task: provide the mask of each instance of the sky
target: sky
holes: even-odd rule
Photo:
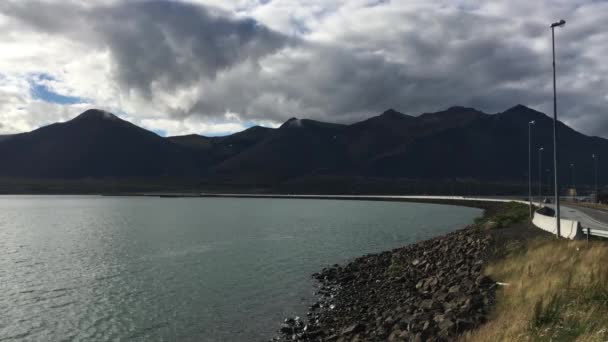
[[[88,108],[104,109],[162,135],[191,134],[224,135],[255,125],[275,127],[293,116],[340,123],[353,123],[392,108],[411,115],[437,111],[453,106],[470,106],[489,113],[501,112],[519,103],[552,114],[551,23],[563,18],[568,24],[556,30],[558,109],[560,119],[581,132],[608,138],[608,29],[608,1],[588,0],[508,0],[500,1],[440,0],[207,0],[188,1],[42,0],[1,0],[0,11],[0,135],[28,131],[54,122],[69,120]]]

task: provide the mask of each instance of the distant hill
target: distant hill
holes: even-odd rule
[[[208,166],[222,161],[239,154],[249,148],[267,138],[272,134],[273,129],[259,126],[254,126],[240,132],[235,133],[231,135],[219,137],[210,137],[194,134],[189,135],[168,137],[169,141],[186,148],[192,151],[199,163]]]
[[[7,139],[13,136],[13,135],[8,134],[6,135],[0,135],[0,141],[6,140]]]
[[[0,137],[0,176],[28,178],[132,178],[155,177],[200,178],[210,182],[227,182],[244,185],[294,183],[299,179],[307,180],[352,177],[375,179],[426,179],[430,180],[471,179],[505,182],[519,182],[527,180],[528,164],[528,122],[534,120],[533,179],[538,175],[537,148],[544,145],[543,170],[552,168],[552,118],[522,105],[518,105],[501,113],[487,114],[472,108],[454,107],[435,113],[425,113],[417,116],[407,115],[391,109],[377,116],[349,125],[327,123],[313,120],[292,118],[276,129],[255,126],[241,132],[222,137],[207,137],[196,134],[163,138],[104,111],[88,110],[71,121],[46,126],[31,132]],[[560,172],[563,185],[571,182],[570,163],[576,164],[576,183],[591,183],[593,175],[592,153],[608,157],[608,140],[579,133],[560,122],[557,128],[561,143]],[[549,176],[544,170],[543,177]]]
[[[546,169],[553,169],[553,120],[544,114],[524,106],[518,105],[502,113],[481,116],[462,125],[423,136],[415,140],[405,148],[372,161],[367,168],[369,174],[385,177],[404,176],[414,178],[433,178],[438,179],[466,177],[485,180],[526,180],[528,171],[528,122],[535,121],[532,137],[532,176],[535,181],[538,177],[538,147],[545,147],[542,154],[543,176],[546,180],[548,176]],[[605,156],[608,151],[608,140],[584,135],[559,122],[558,127],[558,134],[560,141],[560,178],[565,186],[571,184],[571,163],[576,165],[575,180],[578,184],[593,182],[593,162],[591,155],[595,152]]]
[[[211,175],[222,179],[239,179],[243,178],[248,181],[265,181],[282,180],[303,175],[342,171],[350,167],[346,149],[348,142],[346,134],[347,126],[320,122],[312,120],[291,118],[263,140],[239,154],[229,158],[210,169]]]
[[[31,132],[14,135],[0,142],[0,153],[2,160],[0,167],[0,174],[4,176],[38,178],[96,178],[119,177],[146,177],[172,175],[177,176],[197,176],[201,171],[194,161],[191,153],[168,140],[119,118],[111,113],[98,110],[88,110],[77,117],[64,123],[57,123],[37,129]]]

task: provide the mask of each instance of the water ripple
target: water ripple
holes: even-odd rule
[[[362,254],[396,247],[419,238],[427,238],[464,225],[481,212],[476,209],[422,205],[348,201],[213,199],[183,199],[169,202],[150,198],[73,197],[69,196],[0,196],[0,250],[4,251],[0,260],[0,341],[116,341],[120,340],[217,341],[267,340],[284,316],[302,315],[313,289],[309,275],[326,265],[344,261]]]
[[[157,330],[164,328],[169,327],[169,323],[167,322],[163,322],[161,323],[155,324],[138,330],[128,336],[128,339],[136,339],[149,336],[151,333]]]

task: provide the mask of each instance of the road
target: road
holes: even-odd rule
[[[600,210],[569,205],[561,205],[560,208],[561,209],[560,214],[561,218],[573,220],[580,222],[581,226],[584,228],[588,228],[608,231],[608,212]],[[546,204],[546,206],[555,209],[554,204]]]
[[[582,212],[594,219],[601,222],[606,223],[608,224],[608,211],[600,209],[585,207],[575,205],[571,207],[573,207],[577,210]]]

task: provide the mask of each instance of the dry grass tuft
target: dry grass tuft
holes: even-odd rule
[[[511,252],[508,256],[486,267],[486,273],[494,279],[509,284],[497,290],[497,304],[494,314],[487,323],[478,329],[463,336],[461,341],[608,341],[608,244],[600,242],[591,242],[554,240],[535,240],[527,243],[526,247]]]

